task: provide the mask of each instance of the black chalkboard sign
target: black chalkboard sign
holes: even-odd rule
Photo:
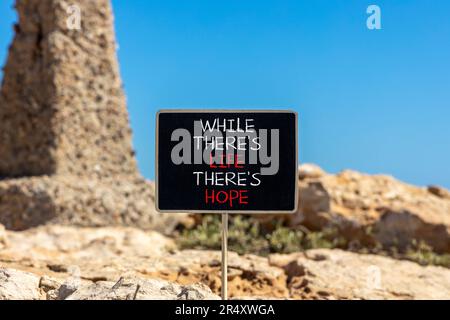
[[[171,212],[180,211],[202,213],[216,212],[221,213],[284,213],[295,212],[297,205],[297,113],[290,111],[246,111],[164,110],[157,113],[156,136],[156,207],[159,212]]]

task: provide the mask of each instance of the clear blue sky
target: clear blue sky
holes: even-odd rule
[[[300,161],[315,162],[328,171],[335,172],[348,168],[370,173],[386,173],[408,182],[420,185],[437,184],[450,187],[450,1],[446,0],[379,0],[251,1],[231,0],[185,1],[113,0],[116,19],[116,31],[120,46],[119,57],[134,134],[134,142],[141,170],[146,177],[154,178],[154,113],[160,108],[269,108],[278,107],[298,110],[300,120]],[[11,0],[2,0],[0,4],[0,62],[4,63],[8,45],[12,37],[12,22],[16,19]],[[382,30],[369,31],[366,27],[366,9],[369,4],[378,4],[382,11]]]

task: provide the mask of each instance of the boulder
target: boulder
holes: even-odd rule
[[[41,299],[41,294],[39,286],[40,277],[36,275],[26,272],[18,270],[6,268],[0,268],[0,300],[36,300]]]
[[[358,254],[335,249],[316,249],[300,253],[296,253],[288,255],[276,254],[269,257],[270,264],[284,269],[288,278],[289,293],[292,298],[309,299],[433,299],[446,300],[450,298],[450,269],[432,266],[424,267],[412,262],[395,260],[387,257],[367,254]]]
[[[313,230],[319,230],[329,227],[337,227],[340,233],[349,240],[370,243],[379,242],[386,247],[394,246],[401,249],[405,248],[415,240],[425,242],[437,252],[450,252],[450,200],[447,196],[448,191],[438,187],[425,188],[415,187],[401,182],[389,176],[381,175],[368,175],[352,171],[344,171],[335,175],[328,174],[320,175],[302,175],[299,179],[299,202],[298,211],[294,215],[289,217],[289,223],[291,227],[303,225]]]
[[[108,282],[98,282],[78,288],[75,292],[67,297],[66,300],[218,300],[219,297],[211,292],[210,288],[202,284],[195,284],[184,286],[162,280],[152,279],[145,280],[135,279],[124,280],[120,283]]]
[[[440,198],[446,199],[450,199],[450,191],[449,191],[446,189],[438,186],[432,185],[427,187],[428,192]]]
[[[299,179],[314,178],[319,178],[325,175],[326,174],[322,168],[321,168],[317,165],[310,163],[306,163],[301,165],[298,167],[298,175]]]
[[[157,257],[168,251],[175,249],[174,241],[155,231],[144,231],[139,229],[127,227],[81,228],[67,226],[47,225],[21,232],[6,231],[5,234],[9,239],[7,247],[0,251],[0,256],[4,259],[19,261],[23,259],[48,262],[47,266],[51,269],[67,272],[71,262],[75,264],[96,263],[100,264],[107,262],[109,258],[120,256],[124,257]]]

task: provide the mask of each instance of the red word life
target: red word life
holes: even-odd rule
[[[229,204],[230,207],[237,203],[244,205],[248,204],[248,196],[246,195],[248,190],[222,190],[218,191],[213,189],[211,190],[205,189],[205,203],[207,204],[211,203],[212,204],[218,203],[219,204]]]
[[[244,164],[244,162],[239,159],[238,154],[222,154],[220,158],[219,163],[213,163],[213,158],[211,153],[210,155],[210,168],[219,168],[224,169],[233,167],[236,168],[243,168],[242,164]]]

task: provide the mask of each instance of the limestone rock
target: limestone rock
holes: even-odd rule
[[[326,174],[320,167],[314,164],[308,163],[306,163],[299,166],[298,171],[299,179],[313,178],[317,178],[321,177]]]
[[[66,299],[79,289],[79,286],[77,285],[73,285],[73,283],[63,283],[65,284],[61,285],[57,292],[57,294],[56,299],[60,300],[64,300]]]
[[[0,181],[0,223],[12,230],[22,230],[44,224],[61,224],[83,226],[112,226],[116,225],[131,226],[138,226],[144,229],[154,229],[168,234],[179,224],[188,219],[186,214],[181,213],[163,214],[156,212],[154,204],[154,184],[139,177],[119,176],[97,179],[92,179],[88,177],[79,177],[59,175],[54,176],[32,177]]]
[[[428,192],[440,198],[447,199],[449,199],[450,201],[450,191],[447,190],[441,187],[432,185],[427,187]]]
[[[336,249],[318,249],[300,253],[285,255],[273,255],[269,257],[271,265],[282,267],[286,272],[289,279],[289,287],[291,298],[337,299],[439,299],[446,300],[450,298],[450,270],[445,268],[432,266],[424,267],[410,261],[400,261],[385,257],[374,255],[357,254]]]
[[[450,252],[450,199],[445,196],[447,191],[441,188],[421,188],[408,185],[388,176],[380,175],[371,176],[352,171],[345,171],[336,175],[309,176],[305,175],[299,181],[299,207],[297,213],[290,217],[290,225],[294,227],[300,225],[304,225],[313,230],[319,230],[329,226],[337,226],[342,234],[349,239],[367,242],[379,241],[386,246],[406,247],[412,240],[423,241],[439,252]]]
[[[228,280],[228,288],[231,298],[246,296],[263,296],[277,298],[287,298],[289,295],[286,286],[286,276],[282,269],[269,265],[267,258],[257,256],[249,254],[241,256],[231,251],[228,258],[229,269]],[[215,293],[220,294],[221,290],[221,253],[217,251],[201,250],[184,250],[169,254],[163,255],[152,266],[142,270],[150,276],[177,282],[183,284],[188,284],[202,282],[209,286]]]
[[[64,226],[45,226],[21,232],[5,231],[9,241],[8,247],[0,250],[0,264],[12,277],[0,277],[0,297],[29,299],[214,299],[221,291],[220,268],[220,251],[189,250],[177,251],[171,240],[156,232],[146,232],[132,228],[80,228]],[[450,270],[440,267],[424,267],[412,262],[396,260],[386,257],[360,254],[338,250],[319,249],[301,253],[272,255],[267,258],[249,254],[241,256],[233,252],[229,252],[229,292],[232,299],[256,298],[261,299],[368,299],[450,299]]]
[[[13,230],[21,230],[49,223],[67,224],[85,226],[130,225],[170,232],[183,216],[174,214],[157,215],[155,211],[153,184],[144,180],[138,172],[131,141],[131,134],[116,54],[116,45],[113,27],[113,17],[109,0],[81,0],[75,1],[81,12],[81,30],[69,28],[67,11],[69,3],[63,0],[16,0],[19,21],[15,28],[15,35],[6,64],[0,94],[0,223]]]
[[[136,164],[131,144],[131,134],[116,54],[116,46],[113,25],[113,17],[109,0],[77,0],[76,4],[82,13],[80,30],[72,29],[67,22],[69,15],[67,11],[69,2],[61,0],[16,0],[19,21],[15,28],[15,35],[4,70],[4,76],[0,98],[0,135],[2,139],[0,146],[0,175],[5,177],[62,174],[98,177],[116,174],[135,174]]]
[[[54,267],[59,264],[69,266],[71,262],[81,264],[91,262],[100,264],[116,256],[130,257],[149,256],[155,257],[175,248],[174,241],[154,231],[143,231],[135,228],[117,227],[95,228],[76,228],[67,226],[49,225],[21,232],[5,231],[10,240],[8,246],[0,251],[0,256],[14,260],[29,259],[46,261],[51,269],[63,269],[63,272],[68,272],[68,267]]]
[[[37,300],[41,298],[41,294],[39,288],[39,282],[40,278],[35,275],[30,273],[12,269],[6,268],[0,268],[0,300]]]
[[[44,292],[48,293],[50,291],[54,290],[58,290],[60,289],[62,285],[60,281],[57,280],[47,276],[42,276],[39,283],[39,288],[41,288]]]
[[[114,282],[98,282],[80,288],[65,299],[70,300],[170,300],[216,300],[220,298],[217,295],[213,294],[209,288],[201,284],[195,284],[187,286],[183,286],[162,280],[152,279],[144,280],[135,279],[128,280],[117,286]]]
[[[37,300],[41,299],[56,300],[153,300],[167,299],[178,300],[215,300],[220,298],[217,295],[213,294],[209,288],[201,283],[184,286],[166,281],[155,279],[140,279],[138,278],[123,280],[119,283],[103,281],[93,282],[84,282],[74,286],[67,283],[61,284],[57,281],[48,277],[40,278],[38,275],[13,269],[0,268],[0,300]]]
[[[217,295],[221,291],[221,279],[220,252],[195,250],[176,251],[173,241],[154,231],[145,232],[134,228],[79,228],[64,226],[50,225],[20,232],[6,231],[9,241],[8,247],[0,251],[0,262],[10,267],[45,275],[65,282],[63,296],[68,297],[66,287],[74,292],[78,284],[73,284],[70,280],[78,278],[84,281],[95,281],[117,281],[120,277],[131,278],[145,278],[162,279],[184,285],[203,283],[209,286]],[[276,297],[287,297],[286,278],[283,270],[270,266],[265,258],[252,255],[241,256],[231,252],[229,256],[229,286],[234,296],[262,295]]]

